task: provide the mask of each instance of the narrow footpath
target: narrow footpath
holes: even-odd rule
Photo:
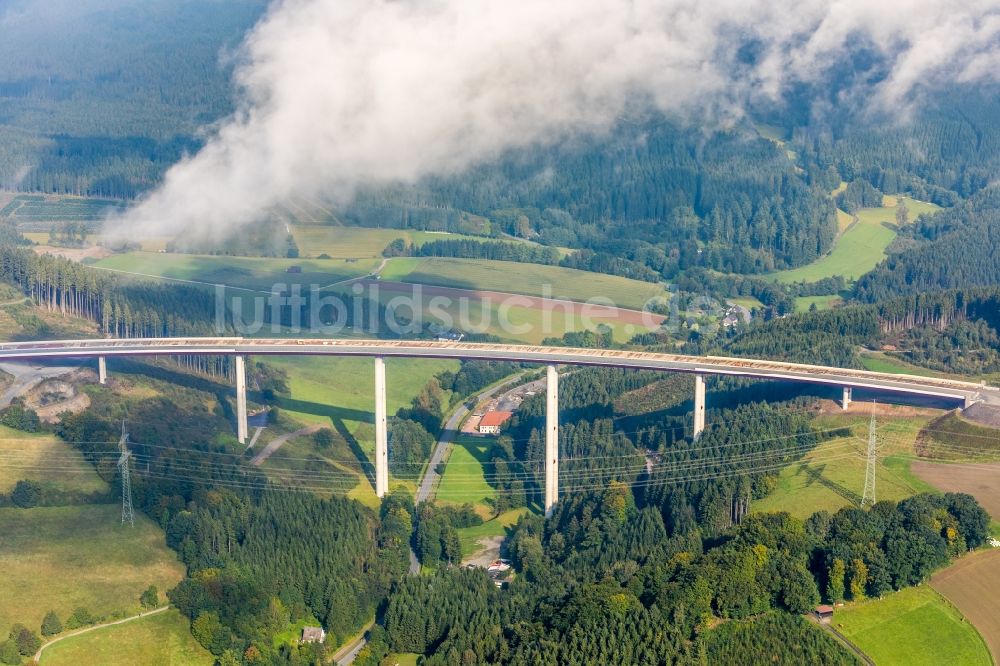
[[[42,645],[36,653],[33,658],[35,662],[40,662],[43,651],[50,646],[64,639],[93,631],[102,628],[121,624],[160,613],[167,610],[171,607],[167,605],[132,616],[118,620],[90,626],[61,635]]]

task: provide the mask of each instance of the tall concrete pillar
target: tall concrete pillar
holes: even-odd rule
[[[384,497],[388,491],[387,429],[387,401],[384,358],[375,356],[375,469],[376,495],[380,498]]]
[[[99,356],[98,361],[99,383],[103,385],[107,383],[107,377],[106,358],[103,356]]]
[[[558,377],[555,365],[547,365],[546,396],[545,465],[545,498],[544,502],[545,516],[551,516],[558,498]]]
[[[693,433],[694,439],[699,439],[705,428],[705,422],[706,396],[704,376],[700,374],[695,374],[695,383],[694,412],[693,416],[694,422]]]
[[[237,432],[238,440],[241,444],[245,444],[248,434],[247,406],[245,360],[242,355],[236,355],[235,360],[236,390],[237,416]]]
[[[847,410],[850,406],[852,401],[853,391],[852,387],[843,386],[842,405],[842,409]]]

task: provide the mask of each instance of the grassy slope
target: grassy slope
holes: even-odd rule
[[[51,486],[63,491],[90,493],[107,490],[107,485],[96,473],[77,450],[50,434],[31,434],[0,426],[0,456],[7,464],[0,466],[0,493],[9,493],[19,479],[28,479],[37,481],[45,487]]]
[[[842,303],[842,298],[838,295],[828,295],[824,296],[817,296],[799,297],[795,299],[795,312],[808,312],[814,303],[818,310],[828,310]]]
[[[443,323],[448,327],[470,332],[484,332],[495,335],[505,341],[519,343],[537,344],[547,337],[560,337],[568,331],[581,331],[588,327],[583,318],[576,313],[562,311],[545,313],[540,309],[515,305],[504,307],[498,302],[484,301],[471,292],[468,297],[461,300],[454,299],[443,307],[439,297],[433,308],[429,307],[433,297],[423,296],[420,301],[422,321]],[[611,326],[616,341],[624,343],[637,333],[649,330],[644,327],[624,323],[612,318],[593,316],[591,327],[601,323]],[[399,295],[382,293],[380,299],[383,303],[387,303]],[[409,309],[405,307],[399,312],[409,319]],[[438,316],[442,311],[447,312],[450,322]]]
[[[409,244],[417,246],[436,240],[469,239],[479,241],[485,241],[490,239],[459,234],[441,233],[401,229],[379,229],[359,227],[323,225],[295,225],[290,228],[303,257],[315,257],[324,253],[335,258],[381,258],[381,253],[389,243],[396,239],[402,239]]]
[[[924,434],[923,453],[933,458],[958,460],[979,459],[994,460],[1000,451],[1000,430],[976,423],[961,417],[958,413],[950,412],[928,424],[927,430]]]
[[[216,256],[145,252],[130,252],[111,256],[94,263],[98,267],[143,274],[269,291],[274,283],[278,282],[325,286],[340,281],[369,274],[379,263],[373,259],[363,259],[355,261]],[[290,274],[286,271],[292,266],[301,266],[302,273]]]
[[[510,528],[517,523],[521,516],[529,512],[529,509],[521,507],[507,511],[477,526],[458,529],[463,556],[474,555],[480,548],[479,543],[480,539],[498,536],[505,536]]]
[[[834,275],[841,275],[849,279],[856,279],[876,266],[885,257],[885,250],[896,236],[895,223],[895,197],[886,197],[886,205],[880,208],[867,208],[858,212],[858,222],[842,233],[834,248],[829,254],[810,264],[795,269],[773,273],[771,277],[780,282],[814,281]],[[911,220],[923,213],[930,213],[940,209],[933,204],[905,198]]]
[[[905,374],[928,377],[936,377],[953,379],[961,381],[975,381],[984,380],[995,385],[1000,378],[998,373],[979,375],[966,375],[938,371],[916,365],[889,353],[879,351],[877,352],[861,352],[860,358],[865,370]]]
[[[483,464],[489,462],[488,455],[493,443],[493,439],[460,433],[456,438],[436,493],[436,498],[441,501],[460,504],[468,502],[477,505],[485,505],[487,499],[494,497],[494,489],[487,483]]]
[[[46,612],[52,608],[65,620],[77,606],[85,606],[95,614],[106,615],[119,611],[129,614],[139,611],[139,594],[152,583],[162,591],[172,588],[183,576],[183,568],[173,552],[166,547],[162,531],[144,516],[137,514],[135,527],[122,526],[120,505],[110,504],[27,509],[0,508],[0,600],[0,627],[7,627],[15,621],[37,628]]]
[[[640,309],[651,297],[663,295],[663,288],[659,285],[616,276],[606,275],[560,267],[485,260],[438,258],[399,258],[390,261],[382,273],[384,279],[472,289],[492,290],[538,296],[548,296],[583,302],[595,297],[607,298],[620,307]]]
[[[896,592],[881,599],[852,604],[835,612],[834,625],[880,666],[934,666],[945,663],[972,666],[993,664],[990,656],[981,638],[973,627],[937,592],[925,585]]]
[[[353,470],[356,480],[349,496],[371,505],[376,501],[371,485],[361,472],[356,450],[370,458],[374,448],[374,401],[374,367],[371,359],[330,357],[322,358],[292,357],[274,357],[266,361],[285,370],[288,374],[291,397],[278,403],[284,415],[304,425],[317,424],[333,427],[341,436],[336,445],[328,451],[318,451],[309,439],[293,440],[287,450],[283,447],[264,468],[278,474],[277,468],[314,467],[301,459],[316,456],[325,460],[315,464],[343,473],[344,483],[350,482],[349,475]],[[387,410],[391,416],[400,408],[408,405],[430,379],[444,370],[458,370],[459,361],[443,359],[391,359],[386,359],[387,392]],[[262,436],[259,446],[269,440],[270,436]],[[411,485],[394,479],[393,484]],[[299,459],[295,461],[282,460],[283,457]]]
[[[173,666],[209,666],[214,663],[214,657],[197,643],[190,633],[187,619],[175,609],[167,611],[118,625],[99,629],[60,641],[44,651],[41,662],[43,666],[73,666],[90,663],[108,666],[131,666],[137,664],[169,664]]]
[[[864,488],[866,460],[863,456],[862,438],[866,436],[867,428],[859,415],[839,417],[824,417],[816,422],[821,429],[854,423],[853,431],[857,437],[836,439],[825,442],[809,453],[800,461],[788,466],[780,472],[775,490],[765,498],[753,502],[752,511],[757,512],[786,511],[799,518],[805,518],[817,511],[824,510],[832,512],[846,506],[857,505]],[[919,492],[933,490],[930,486],[910,474],[908,456],[912,454],[915,437],[927,418],[893,419],[893,437],[884,439],[880,448],[881,464],[876,473],[877,499],[899,500]]]

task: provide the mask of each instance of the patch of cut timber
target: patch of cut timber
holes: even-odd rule
[[[931,579],[930,585],[956,607],[976,628],[987,644],[995,662],[1000,658],[1000,586],[1000,549],[991,549],[967,554],[950,566],[934,574]]]

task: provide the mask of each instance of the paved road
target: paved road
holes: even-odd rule
[[[445,424],[417,490],[414,502],[418,504],[431,498],[437,483],[439,476],[437,468],[444,458],[449,446],[457,435],[461,424],[470,411],[466,406],[467,400],[455,408]],[[519,375],[490,388],[476,395],[474,399],[476,403],[491,397],[501,390],[520,379]]]
[[[246,447],[246,449],[252,449],[256,443],[257,440],[263,431],[265,429],[261,426],[256,426],[254,433]]]
[[[14,377],[12,384],[0,394],[0,409],[9,406],[13,399],[26,393],[46,379],[68,374],[77,368],[66,366],[40,366],[23,363],[0,363],[0,369]]]
[[[333,659],[334,663],[338,666],[347,666],[353,663],[358,654],[367,642],[364,637],[375,623],[371,622],[365,626],[357,637],[343,646],[334,654]]]
[[[41,657],[43,650],[55,643],[67,638],[75,636],[102,628],[121,624],[163,612],[169,609],[170,605],[167,605],[133,616],[114,621],[91,626],[62,635],[42,645],[36,653],[33,658],[35,662],[40,662]]]
[[[321,429],[322,425],[314,424],[284,435],[279,436],[270,442],[250,461],[252,465],[259,466],[285,443],[292,438],[298,436],[311,434]]]

